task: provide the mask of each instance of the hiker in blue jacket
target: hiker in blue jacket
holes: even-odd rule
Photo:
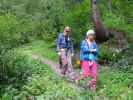
[[[67,26],[64,28],[64,32],[59,34],[57,41],[57,49],[59,57],[59,60],[61,72],[64,76],[67,72],[68,73],[72,71],[72,64],[71,59],[74,54],[73,44],[71,39],[70,36],[71,30],[69,26]]]
[[[85,79],[89,77],[90,75],[92,78],[92,79],[89,83],[89,88],[94,91],[96,90],[97,75],[98,71],[96,70],[98,70],[97,61],[98,52],[99,52],[97,44],[95,41],[95,31],[93,30],[88,30],[86,34],[87,39],[86,37],[86,39],[82,41],[81,46],[80,56],[82,71],[82,75],[81,79]]]

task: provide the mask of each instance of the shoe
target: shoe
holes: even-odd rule
[[[95,82],[91,81],[88,83],[88,88],[93,92],[97,91],[96,90],[96,87]]]
[[[75,83],[78,84],[79,84],[80,78],[78,77],[79,78],[75,78]]]

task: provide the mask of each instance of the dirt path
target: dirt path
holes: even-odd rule
[[[62,77],[61,70],[60,72],[59,64],[55,63],[55,62],[44,57],[38,54],[34,54],[36,53],[32,54],[32,58],[36,60],[38,60],[47,65],[50,67],[51,67],[51,68],[55,73],[61,77]],[[75,77],[77,77],[77,75],[80,75],[75,71],[73,72],[71,72],[71,73],[67,75],[68,80],[71,80]],[[79,86],[73,82],[69,82],[69,83],[71,86],[73,88],[79,91],[81,91],[83,88]]]
[[[60,69],[59,70],[59,65],[56,63],[50,60],[45,58],[38,54],[33,54],[32,57],[33,59],[38,60],[39,60],[43,63],[50,66],[53,71],[58,75],[61,76]]]

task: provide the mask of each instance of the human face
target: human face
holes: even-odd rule
[[[95,36],[93,35],[89,35],[88,38],[89,41],[93,42],[95,40]]]
[[[69,29],[64,29],[64,35],[67,36],[70,34],[70,29],[68,28]]]

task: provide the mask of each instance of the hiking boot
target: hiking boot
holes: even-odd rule
[[[91,81],[89,82],[88,83],[88,87],[91,91],[95,92],[96,90],[96,81]]]

